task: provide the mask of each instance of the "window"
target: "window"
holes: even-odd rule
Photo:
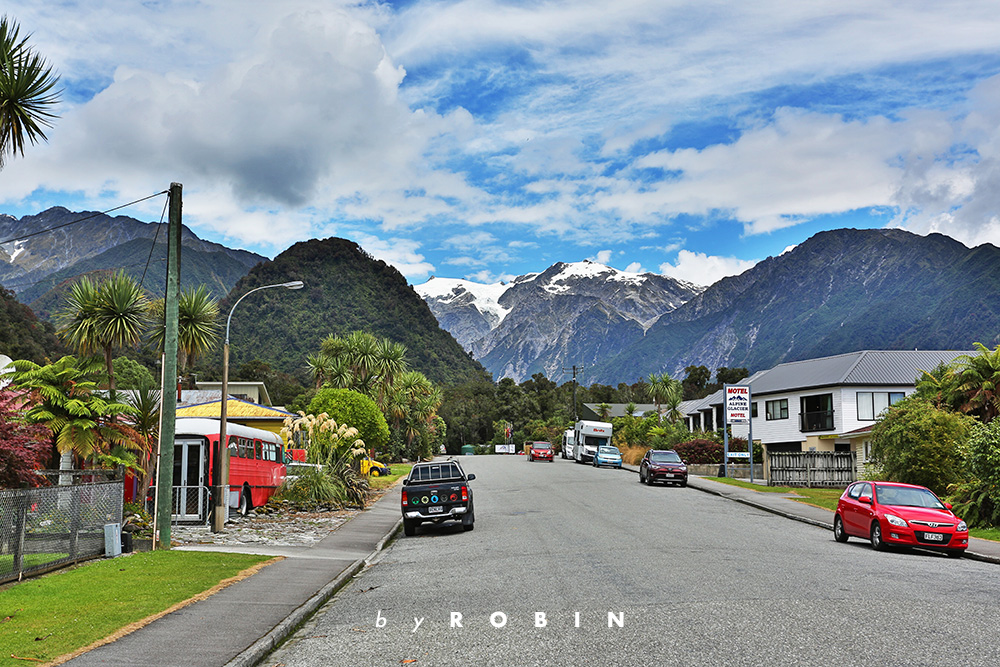
[[[890,406],[902,400],[905,396],[905,392],[857,392],[857,413],[859,421],[874,421]]]
[[[801,431],[806,432],[826,431],[835,429],[833,402],[833,394],[806,395],[800,398],[800,411]]]
[[[752,402],[751,409],[751,418],[755,420],[758,416],[758,406],[757,402]]]
[[[779,399],[766,402],[766,420],[771,420],[788,419],[788,399]]]

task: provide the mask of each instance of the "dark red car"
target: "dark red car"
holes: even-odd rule
[[[850,484],[839,500],[834,519],[834,537],[839,542],[846,542],[851,536],[869,539],[874,550],[884,550],[892,546],[916,546],[942,551],[953,557],[961,557],[967,548],[969,537],[967,524],[950,510],[952,505],[944,503],[927,487],[891,482],[861,481]]]
[[[677,484],[683,487],[687,485],[688,477],[688,470],[686,465],[679,455],[673,450],[648,450],[639,465],[639,482],[651,485],[659,481]]]
[[[545,460],[552,462],[554,456],[551,443],[547,442],[532,442],[529,447],[528,452],[528,461]]]

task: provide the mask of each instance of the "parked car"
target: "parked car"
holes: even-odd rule
[[[839,542],[847,542],[851,536],[868,539],[875,550],[884,550],[892,546],[915,546],[942,551],[953,557],[961,557],[967,549],[969,537],[967,523],[951,512],[951,505],[943,502],[927,487],[892,482],[872,481],[859,481],[848,486],[839,500],[834,519],[834,537]]]
[[[528,455],[527,460],[530,462],[537,460],[546,460],[553,463],[554,458],[554,454],[552,446],[550,442],[531,442],[528,448]]]
[[[639,466],[639,482],[651,485],[660,481],[686,486],[688,479],[688,470],[686,464],[674,450],[648,450],[644,456]]]
[[[420,523],[439,523],[447,521],[460,521],[465,532],[474,530],[475,517],[472,490],[469,484],[477,476],[465,473],[458,461],[449,459],[444,461],[421,462],[414,464],[408,476],[402,482],[401,500],[404,534],[409,537],[415,535]]]
[[[593,459],[593,467],[609,466],[621,468],[622,464],[622,459],[620,451],[616,447],[608,445],[598,447]]]

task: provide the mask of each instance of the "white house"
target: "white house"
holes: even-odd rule
[[[754,375],[743,383],[751,384],[753,440],[762,442],[768,452],[803,451],[858,451],[859,468],[867,458],[871,427],[886,408],[915,391],[917,379],[923,371],[931,371],[940,364],[950,364],[959,356],[977,354],[972,351],[866,350],[828,357],[785,363]],[[712,406],[721,411],[721,393]]]

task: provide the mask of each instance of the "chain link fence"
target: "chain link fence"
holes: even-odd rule
[[[104,554],[105,546],[104,525],[114,523],[121,524],[123,509],[123,481],[113,481],[29,489],[0,489],[0,583],[19,579],[24,575],[47,570],[79,560]]]

